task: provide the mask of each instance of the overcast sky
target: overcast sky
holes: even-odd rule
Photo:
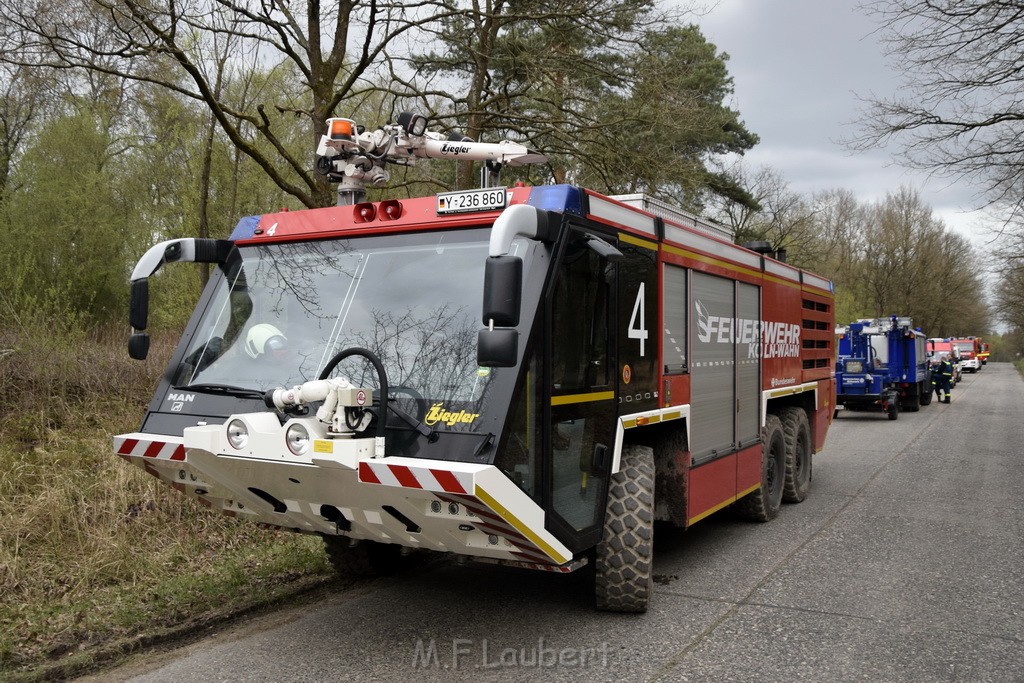
[[[902,184],[917,188],[938,217],[980,246],[988,239],[981,227],[982,212],[970,212],[978,203],[974,188],[965,182],[953,184],[894,166],[887,152],[851,153],[840,144],[839,139],[856,133],[853,122],[862,106],[857,96],[892,94],[900,83],[895,73],[888,68],[877,37],[875,20],[856,10],[860,0],[717,0],[706,0],[715,6],[706,16],[695,19],[707,39],[729,55],[728,68],[735,81],[735,106],[749,129],[760,136],[760,143],[745,156],[746,164],[772,166],[781,172],[795,192],[808,193],[818,189],[847,188],[863,200],[882,199]]]

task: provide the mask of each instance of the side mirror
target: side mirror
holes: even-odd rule
[[[560,227],[560,219],[553,218],[550,213],[525,204],[518,204],[506,208],[493,224],[489,244],[489,255],[485,264],[482,321],[486,328],[478,333],[477,364],[483,367],[514,367],[518,360],[518,331],[514,328],[519,324],[522,295],[523,259],[509,254],[514,239],[519,236],[542,241],[552,241],[557,237]]]
[[[478,336],[477,357],[478,365],[482,367],[514,367],[518,359],[518,330],[510,328],[487,328],[479,331]]]
[[[150,248],[137,263],[131,276],[129,311],[129,321],[133,331],[128,343],[129,355],[134,360],[143,360],[148,356],[149,336],[140,332],[146,329],[148,322],[148,280],[163,264],[173,262],[188,262],[225,264],[234,243],[229,240],[182,238],[162,242]]]
[[[148,323],[148,278],[132,281],[130,289],[129,318],[129,322],[132,328],[136,330],[145,330]]]
[[[130,336],[128,344],[128,352],[131,359],[138,360],[145,360],[148,354],[150,342],[148,333],[140,332],[136,332]]]
[[[488,327],[478,332],[477,360],[480,367],[513,367],[518,359],[518,331],[514,328],[519,324],[520,316],[523,265],[520,257],[504,254],[488,257],[485,265],[482,322]]]
[[[523,263],[519,257],[506,255],[488,257],[485,264],[482,324],[502,327],[514,327],[519,324],[521,299]]]

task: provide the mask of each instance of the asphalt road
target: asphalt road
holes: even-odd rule
[[[951,405],[933,403],[892,423],[881,414],[847,413],[835,420],[824,450],[815,456],[811,494],[803,504],[783,507],[778,519],[763,525],[743,523],[721,513],[684,532],[659,529],[656,545],[657,588],[646,615],[613,615],[594,612],[587,574],[562,576],[476,565],[439,564],[409,575],[362,584],[313,607],[260,617],[154,661],[102,675],[101,680],[172,681],[664,680],[669,681],[1024,681],[1024,383],[1009,364],[991,363],[956,387]]]

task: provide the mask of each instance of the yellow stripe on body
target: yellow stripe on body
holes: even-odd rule
[[[636,237],[630,234],[619,232],[619,240],[630,244],[654,251],[658,251],[658,246],[656,243]]]
[[[775,276],[763,271],[750,269],[730,262],[700,254],[666,244],[663,247],[665,251],[681,256],[736,272],[745,274],[799,289],[801,285],[798,281],[785,279]]]
[[[736,495],[694,517],[689,519],[687,523],[691,525],[705,518],[731,504],[759,488],[762,485],[759,483]]]
[[[633,418],[622,420],[622,425],[624,429],[631,429],[640,426],[644,426],[661,422],[679,419],[683,416],[681,411],[676,410],[671,412],[657,413],[650,415],[643,415]],[[647,420],[644,422],[640,421]]]
[[[551,397],[551,405],[556,406],[608,400],[614,399],[615,395],[613,391],[595,392],[590,393],[555,396]]]
[[[774,398],[793,394],[809,392],[816,390],[816,386],[812,387],[803,385],[796,385],[787,387],[780,389],[769,391],[769,397]]]
[[[515,528],[545,553],[559,564],[565,564],[569,558],[564,557],[532,530],[510,512],[477,484],[474,494],[505,521]]]

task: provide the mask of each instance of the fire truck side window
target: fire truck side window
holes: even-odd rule
[[[605,273],[606,261],[586,246],[586,239],[579,238],[568,245],[552,304],[552,325],[554,333],[552,349],[554,393],[559,394],[578,393],[609,385],[608,340],[608,322],[610,285]]]
[[[610,444],[610,435],[602,433],[601,425],[613,425],[616,404],[613,399],[609,362],[609,319],[614,272],[609,263],[586,245],[586,239],[580,235],[566,247],[551,302],[551,453],[550,482],[553,509],[575,532],[590,528],[597,523],[604,488],[605,470],[595,468],[595,447]]]
[[[686,315],[687,311],[686,270],[680,267],[665,265],[663,276],[663,291],[664,311],[663,340],[664,370],[665,374],[679,374],[687,371],[687,338]]]
[[[539,417],[540,392],[536,382],[539,372],[537,354],[532,352],[528,357],[526,375],[513,400],[508,431],[504,441],[498,451],[498,455],[495,465],[532,498],[540,502],[537,489],[538,479],[538,459],[540,454],[539,439]]]

